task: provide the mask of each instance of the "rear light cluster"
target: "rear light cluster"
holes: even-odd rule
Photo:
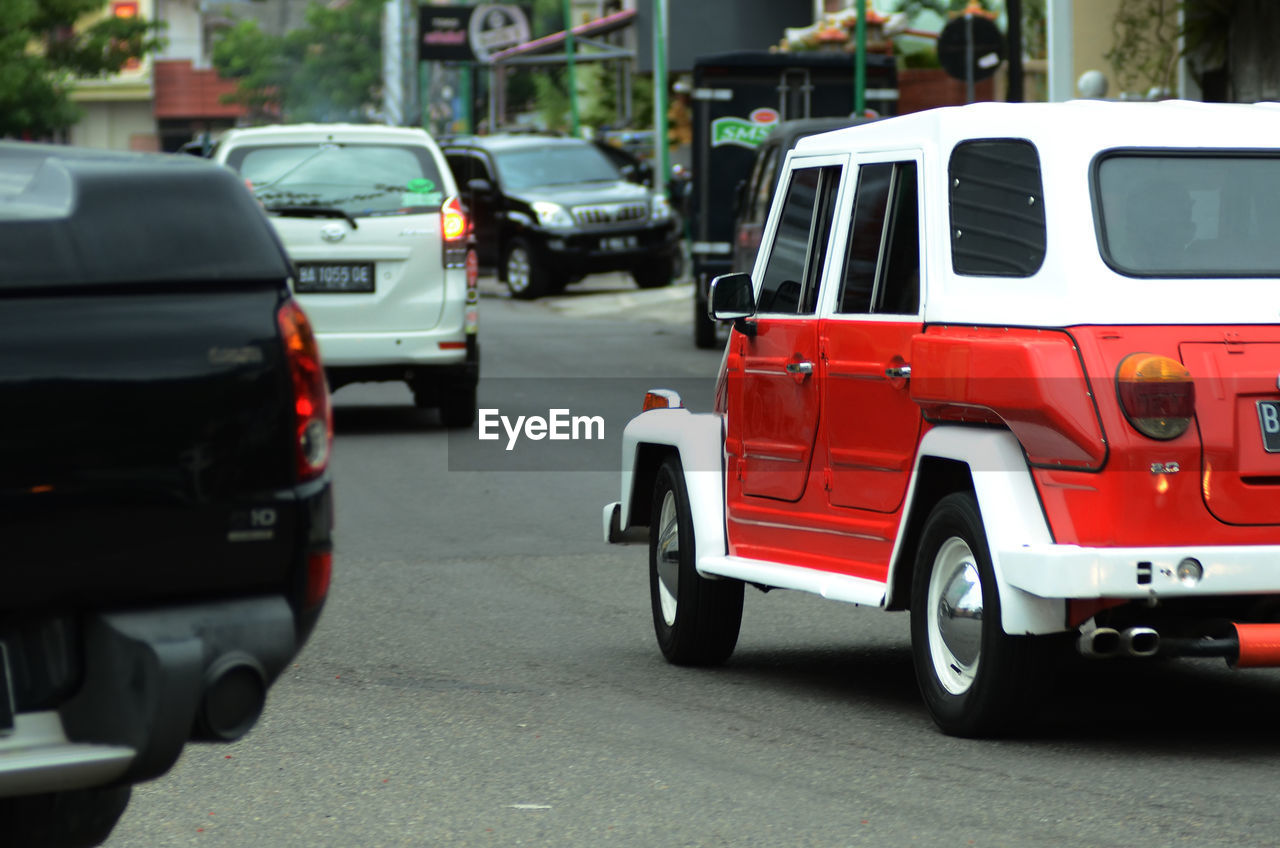
[[[468,248],[465,261],[467,293],[466,300],[464,329],[467,334],[472,335],[476,334],[478,330],[478,289],[479,267],[477,251]]]
[[[1195,407],[1194,383],[1189,372],[1178,360],[1157,354],[1136,353],[1128,356],[1120,363],[1117,374],[1117,387],[1121,408],[1132,426],[1139,432],[1152,439],[1167,440],[1174,439],[1186,432],[1191,422]]]
[[[313,479],[324,472],[330,457],[332,441],[332,411],[328,389],[317,342],[306,315],[294,300],[288,300],[278,309],[277,318],[285,346],[293,390],[295,418],[295,453],[296,467],[300,480]]]
[[[327,597],[332,577],[332,551],[314,551],[308,554],[307,563],[307,579],[304,597],[304,608],[311,609],[319,605]]]
[[[462,268],[466,262],[467,246],[471,229],[471,222],[457,196],[451,196],[443,203],[440,214],[443,262],[446,268]]]

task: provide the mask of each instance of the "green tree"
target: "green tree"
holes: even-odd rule
[[[221,75],[239,82],[232,100],[245,105],[255,119],[278,116],[286,121],[362,121],[379,106],[381,95],[381,26],[383,0],[354,0],[336,9],[316,3],[308,6],[304,26],[279,37],[262,32],[256,21],[244,20],[223,34],[213,48],[213,62]]]
[[[68,98],[77,78],[103,77],[120,71],[130,60],[137,59],[162,47],[163,24],[141,20],[109,17],[89,26],[74,28],[80,18],[104,7],[103,0],[4,0],[4,23],[0,30],[0,137],[47,138],[79,121],[81,110]]]

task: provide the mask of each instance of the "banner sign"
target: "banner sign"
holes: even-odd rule
[[[527,42],[531,39],[530,14],[526,7],[508,4],[482,4],[474,6],[420,6],[419,61],[489,62],[493,53]]]

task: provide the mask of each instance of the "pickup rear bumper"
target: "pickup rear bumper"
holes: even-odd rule
[[[17,714],[12,733],[0,738],[0,797],[82,788],[115,782],[130,783],[158,776],[172,766],[187,741],[194,738],[232,740],[246,733],[258,719],[269,686],[293,657],[297,648],[293,610],[281,595],[138,611],[95,613],[83,624],[83,681],[76,693],[56,710]]]

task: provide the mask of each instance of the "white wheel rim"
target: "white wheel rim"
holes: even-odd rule
[[[673,626],[676,618],[679,583],[679,561],[680,555],[679,518],[675,495],[673,491],[668,490],[664,496],[659,517],[657,546],[655,552],[655,566],[657,573],[657,589],[663,619],[668,627]]]
[[[929,583],[928,602],[926,610],[929,651],[936,677],[945,690],[954,695],[964,694],[972,686],[981,660],[982,609],[982,588],[979,570],[971,548],[962,538],[952,537],[941,546],[935,558]]]
[[[531,264],[527,252],[522,248],[514,248],[509,255],[507,265],[507,282],[513,292],[522,292],[528,288],[531,276]]]

